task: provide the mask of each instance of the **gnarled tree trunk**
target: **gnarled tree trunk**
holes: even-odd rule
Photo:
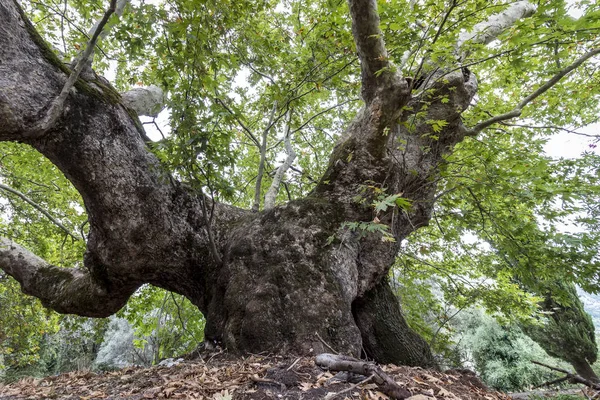
[[[183,295],[197,305],[207,319],[205,336],[236,352],[285,351],[303,353],[325,351],[324,342],[340,352],[357,355],[363,350],[378,361],[430,366],[434,363],[427,345],[408,327],[385,279],[402,240],[416,228],[428,224],[434,200],[436,170],[444,155],[466,135],[460,117],[477,90],[476,78],[467,69],[430,76],[421,95],[413,97],[407,80],[396,74],[387,59],[374,0],[350,1],[354,35],[362,68],[364,108],[349,126],[332,153],[327,170],[310,196],[257,214],[222,204],[214,204],[213,226],[207,228],[202,212],[202,196],[174,181],[145,147],[136,117],[120,103],[119,96],[105,84],[79,79],[55,125],[42,135],[32,129],[62,88],[70,72],[48,50],[14,0],[0,3],[0,140],[26,142],[48,157],[81,192],[89,217],[90,231],[83,269],[62,269],[51,266],[8,239],[1,239],[0,267],[20,282],[24,292],[40,298],[45,305],[57,311],[101,318],[117,312],[136,289],[146,282]],[[373,221],[373,210],[353,200],[368,183],[386,188],[389,194],[400,193],[413,204],[406,210],[390,209],[378,218],[388,225],[396,243],[383,242],[377,233],[365,234],[341,228],[344,221]],[[428,120],[445,120],[448,124],[433,138]],[[210,252],[209,228],[219,257]],[[425,112],[425,117],[412,118],[417,112]],[[327,244],[333,234],[337,239]]]

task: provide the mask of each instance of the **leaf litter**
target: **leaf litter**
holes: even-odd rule
[[[316,366],[313,357],[294,358],[277,356],[264,356],[254,355],[244,358],[235,358],[226,354],[219,354],[207,358],[186,361],[169,366],[156,366],[148,368],[130,367],[111,372],[97,373],[86,371],[72,372],[40,379],[28,378],[9,384],[0,384],[0,400],[45,399],[88,400],[97,399],[115,400],[174,399],[232,400],[302,399],[375,400],[385,400],[390,398],[378,391],[378,387],[362,375],[353,377],[346,374],[335,375]],[[489,390],[472,372],[459,370],[443,372],[402,366],[386,365],[381,368],[400,385],[406,388],[413,395],[406,400],[508,400],[507,395]]]

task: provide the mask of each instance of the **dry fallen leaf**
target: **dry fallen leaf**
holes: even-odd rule
[[[327,372],[320,374],[317,378],[316,386],[324,386],[327,381],[333,377],[333,376],[330,372]]]
[[[232,400],[232,396],[227,389],[225,389],[220,392],[213,395],[213,400]]]
[[[437,396],[444,397],[450,399],[456,399],[457,397],[452,393],[448,391],[441,387],[437,394]]]
[[[422,385],[426,385],[426,382],[417,378],[418,377],[412,377],[412,380],[417,383]]]
[[[429,382],[436,383],[441,381],[440,379],[428,374],[422,374],[421,376],[427,380]]]
[[[172,393],[178,389],[177,387],[169,387],[165,389],[164,388],[163,392],[167,398],[171,396]]]
[[[160,392],[162,388],[160,387],[155,387],[144,391],[143,396],[143,398],[149,398],[153,399],[157,397],[155,396]]]
[[[407,398],[406,400],[431,400],[436,398],[434,397],[430,397],[422,394],[418,394]]]

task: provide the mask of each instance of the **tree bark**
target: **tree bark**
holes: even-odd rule
[[[353,309],[354,315],[362,335],[363,349],[368,357],[382,363],[391,363],[399,365],[430,367],[437,367],[428,344],[408,326],[404,318],[397,298],[392,291],[387,281],[383,280],[373,288],[363,297],[355,301]]]
[[[350,124],[333,151],[327,170],[310,196],[258,213],[215,203],[212,234],[221,262],[210,254],[210,242],[202,213],[202,195],[173,180],[144,145],[141,126],[134,113],[123,105],[115,90],[101,82],[78,79],[56,124],[40,138],[30,136],[31,129],[63,87],[69,71],[48,49],[14,0],[0,3],[0,110],[0,140],[27,142],[51,160],[81,193],[90,220],[90,232],[82,269],[64,269],[51,266],[7,239],[1,243],[0,267],[20,282],[24,292],[40,297],[46,306],[61,312],[102,318],[116,312],[140,285],[147,283],[187,296],[206,316],[206,340],[218,341],[234,352],[282,351],[308,354],[327,350],[323,341],[341,353],[358,356],[362,349],[377,361],[429,366],[435,365],[427,345],[406,326],[399,306],[385,280],[402,240],[415,229],[428,223],[433,205],[436,172],[443,157],[466,133],[460,118],[477,90],[476,77],[466,70],[435,74],[428,79],[428,90],[412,98],[407,81],[395,73],[385,58],[382,38],[372,35],[379,30],[375,1],[352,1],[353,30],[361,58],[365,107]],[[391,209],[378,215],[397,242],[383,242],[379,233],[354,232],[341,227],[348,221],[373,222],[373,210],[354,199],[362,193],[371,202],[366,184],[385,188],[389,194],[401,193],[412,205],[406,210]],[[433,135],[430,120],[445,120],[449,124]],[[417,112],[426,114],[414,119]]]
[[[577,374],[583,378],[596,383],[600,383],[600,380],[591,366],[586,360],[579,359],[570,361],[574,368]]]

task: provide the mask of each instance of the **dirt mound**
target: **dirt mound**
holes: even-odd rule
[[[253,356],[243,359],[234,359],[222,355],[206,360],[187,361],[148,368],[126,368],[118,371],[102,373],[76,372],[40,379],[29,378],[7,385],[0,385],[0,399],[130,399],[212,399],[216,400],[251,399],[388,399],[368,377],[346,373],[337,374],[323,370],[315,365],[314,358],[290,358]],[[466,371],[440,372],[415,368],[388,365],[381,367],[395,382],[410,391],[412,400],[457,399],[477,399],[486,400],[509,399],[506,395],[488,390],[473,374]]]

